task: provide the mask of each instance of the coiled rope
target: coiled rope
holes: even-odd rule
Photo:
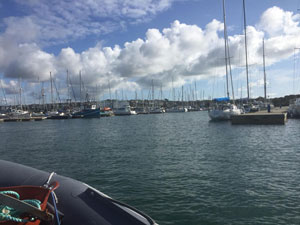
[[[21,219],[20,216],[21,213],[16,210],[15,209],[4,205],[0,205],[0,221],[6,221],[23,222],[27,222],[35,220],[33,219],[35,218],[27,219]],[[36,199],[29,199],[25,200],[21,200],[39,209],[41,209],[41,201],[40,201]],[[17,192],[13,191],[1,191],[0,193],[2,194],[14,196],[15,198],[20,199],[20,195]]]

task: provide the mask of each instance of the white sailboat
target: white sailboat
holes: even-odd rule
[[[297,98],[293,103],[289,105],[289,107],[287,111],[290,117],[295,118],[300,118],[300,98]]]
[[[216,101],[215,105],[211,108],[209,109],[208,113],[211,120],[230,120],[232,115],[238,115],[242,113],[242,110],[238,108],[235,104],[231,103],[230,104],[229,91],[228,71],[228,67],[229,65],[230,75],[231,75],[230,57],[229,52],[228,40],[226,22],[225,8],[225,4],[224,0],[223,1],[223,12],[224,28],[224,32],[225,52],[225,62],[226,74],[227,94],[227,98],[221,98],[215,99]],[[231,76],[232,94],[234,93],[233,91],[232,78]],[[234,96],[233,94],[233,98],[234,100]]]
[[[230,120],[232,116],[236,115],[240,115],[241,113],[241,109],[240,109],[234,104],[228,103],[222,104],[216,104],[213,109],[210,109],[208,113],[209,113],[209,118],[210,116],[211,120]]]

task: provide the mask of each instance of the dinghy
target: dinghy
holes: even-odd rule
[[[70,178],[39,170],[26,166],[2,160],[0,160],[0,208],[0,225],[55,225],[53,224],[73,225],[158,225],[150,217],[134,208],[111,198],[108,196],[84,183]],[[31,200],[41,202],[39,207],[27,202]],[[14,210],[20,214],[16,215],[9,215]],[[18,221],[12,221],[8,219],[11,217],[19,219]]]

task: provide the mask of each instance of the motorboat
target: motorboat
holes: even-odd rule
[[[100,118],[100,108],[93,104],[91,105],[86,105],[79,111],[72,114],[72,117],[76,118],[80,117],[78,118]]]
[[[105,107],[101,109],[100,110],[100,116],[103,117],[107,117],[114,116],[113,110],[109,107]]]
[[[116,116],[129,115],[137,115],[136,111],[132,110],[130,106],[128,105],[120,108],[114,109],[114,113]]]
[[[7,114],[7,117],[11,119],[30,119],[31,117],[31,113],[28,111],[20,109],[10,109]]]
[[[165,113],[165,109],[158,107],[154,108],[150,108],[149,113],[152,114],[156,114]]]
[[[188,109],[185,107],[172,107],[174,108],[170,108],[165,111],[168,113],[175,113],[184,112],[188,112]]]

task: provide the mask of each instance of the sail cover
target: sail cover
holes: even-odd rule
[[[224,98],[216,98],[212,100],[219,102],[226,101],[230,101],[230,98],[226,97],[222,97]]]

